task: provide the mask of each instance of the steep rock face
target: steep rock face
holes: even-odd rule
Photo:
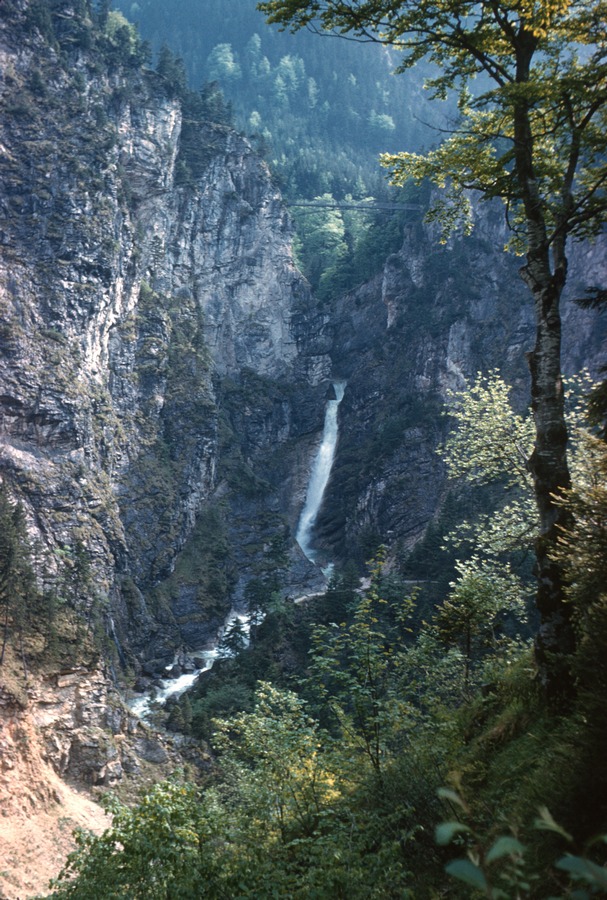
[[[41,538],[48,575],[56,577],[73,567],[74,549],[80,541],[91,556],[95,596],[120,644],[154,655],[156,635],[163,655],[188,637],[183,586],[172,581],[162,597],[143,599],[156,586],[172,576],[177,555],[195,536],[202,510],[219,509],[215,540],[221,528],[230,535],[239,485],[229,485],[229,444],[249,443],[249,464],[321,426],[322,408],[315,401],[319,373],[327,371],[328,357],[316,354],[307,360],[299,353],[292,327],[293,313],[304,314],[311,304],[308,289],[292,262],[290,224],[268,171],[245,140],[226,127],[202,120],[196,124],[196,167],[191,167],[182,143],[183,111],[159,76],[100,50],[99,31],[67,1],[54,11],[52,24],[36,22],[28,3],[12,0],[0,25],[1,176],[0,329],[0,467],[25,505],[33,537]],[[257,409],[235,427],[221,407],[231,384],[239,390],[243,375],[281,386],[285,394],[262,423]],[[209,619],[211,631],[221,620],[234,580],[226,554],[213,591],[198,591],[189,618]],[[295,477],[294,493],[301,489],[302,472],[284,463],[280,490]],[[296,397],[306,397],[307,417],[290,408]],[[298,560],[304,582],[311,570]]]
[[[402,553],[418,539],[445,499],[444,473],[435,450],[447,427],[440,414],[448,393],[479,371],[501,366],[521,404],[528,392],[524,354],[534,341],[531,310],[514,260],[500,253],[505,240],[501,210],[486,210],[473,237],[440,247],[431,231],[414,218],[407,227],[402,250],[387,261],[381,274],[327,309],[317,308],[292,261],[290,223],[268,171],[242,136],[203,117],[187,122],[164,77],[141,69],[66,0],[54,8],[52,24],[37,21],[26,0],[9,0],[0,26],[1,178],[0,199],[0,469],[26,507],[32,535],[40,539],[46,577],[59,583],[69,603],[101,618],[123,661],[165,666],[182,643],[195,650],[212,640],[231,602],[243,602],[250,588],[303,593],[322,585],[322,577],[305,559],[293,541],[332,374],[349,382],[340,410],[341,432],[334,474],[319,523],[318,538],[328,557],[365,559],[382,540]],[[569,372],[599,359],[602,334],[591,317],[572,308],[565,355]],[[578,252],[572,264],[571,296],[604,279],[600,246]],[[93,567],[86,584],[65,587],[82,545]]]
[[[119,786],[124,799],[137,796],[143,790],[183,768],[184,758],[169,737],[155,733],[125,707],[102,667],[80,665],[60,673],[30,676],[25,683],[22,671],[5,658],[0,689],[0,835],[3,865],[0,874],[0,895],[9,900],[46,894],[50,877],[57,875],[70,851],[74,849],[73,828],[80,827],[87,831],[101,831],[110,825],[111,820],[98,803],[100,793]],[[198,768],[210,765],[207,756],[199,751],[190,754]]]
[[[335,370],[349,381],[340,409],[341,432],[333,476],[318,524],[318,540],[329,556],[356,558],[361,565],[382,542],[391,545],[395,557],[402,561],[443,505],[447,492],[444,468],[435,450],[449,429],[444,414],[450,391],[460,389],[478,373],[498,368],[512,386],[514,402],[522,409],[529,405],[529,382],[525,354],[534,344],[533,307],[517,272],[521,261],[501,252],[507,238],[499,206],[479,210],[476,230],[470,238],[454,240],[442,247],[431,229],[418,222],[407,226],[401,251],[388,259],[380,275],[341,300],[333,324],[331,353]],[[574,305],[570,299],[583,296],[587,287],[605,283],[605,240],[590,246],[572,246],[569,281],[563,309],[563,361],[565,374],[577,373],[585,366],[595,374],[607,355],[607,334],[604,321]]]

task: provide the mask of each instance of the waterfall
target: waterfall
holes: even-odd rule
[[[305,502],[300,518],[296,534],[296,540],[306,557],[312,562],[316,562],[316,554],[311,544],[312,533],[315,522],[329,478],[334,459],[338,434],[338,408],[344,394],[345,382],[334,382],[335,399],[329,400],[326,407],[322,440],[313,464],[308,485]]]

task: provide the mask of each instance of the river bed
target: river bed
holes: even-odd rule
[[[201,660],[203,665],[194,669],[194,671],[182,674],[177,677],[168,677],[161,679],[159,684],[144,693],[129,700],[128,705],[133,713],[145,720],[151,716],[155,709],[164,706],[169,698],[179,696],[193,686],[200,676],[211,669],[216,659],[230,655],[228,651],[220,649],[221,640],[237,622],[242,632],[246,644],[248,644],[250,629],[250,619],[247,615],[232,609],[226,618],[223,626],[218,632],[214,646],[198,651],[187,652],[187,658],[193,660]],[[174,664],[166,668],[171,670]]]

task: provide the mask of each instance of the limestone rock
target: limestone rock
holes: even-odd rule
[[[283,499],[301,490],[296,439],[321,427],[317,381],[329,375],[326,341],[312,346],[295,326],[314,307],[309,288],[293,263],[291,222],[267,167],[244,138],[226,126],[203,120],[198,124],[196,173],[184,180],[183,111],[156,74],[104,58],[90,35],[87,50],[69,37],[81,14],[66,0],[52,14],[61,51],[29,20],[26,2],[14,0],[0,22],[0,212],[0,473],[25,506],[33,539],[40,541],[52,575],[62,576],[62,556],[72,558],[79,541],[87,550],[92,582],[68,600],[88,618],[105,609],[106,629],[124,665],[138,665],[147,657],[171,656],[184,641],[194,650],[213,638],[234,597],[239,598],[263,551],[249,549],[224,568],[240,571],[242,582],[226,577],[209,592],[202,576],[177,573],[177,588],[168,587],[169,602],[149,594],[173,575],[178,558],[194,542],[202,513],[222,500],[223,526],[231,541],[266,517],[269,531],[294,529],[297,507]],[[251,479],[232,478],[234,453],[250,469],[252,482],[262,488],[251,503]],[[234,388],[249,396],[242,410],[224,402]],[[270,386],[275,398],[269,409],[263,387]],[[266,480],[266,467],[280,470]]]

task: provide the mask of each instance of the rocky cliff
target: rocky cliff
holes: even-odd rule
[[[514,259],[501,253],[505,238],[501,211],[491,208],[480,214],[475,235],[443,246],[413,211],[401,248],[370,283],[320,309],[292,261],[290,221],[269,171],[245,140],[182,92],[169,73],[142,68],[143,50],[125,20],[93,14],[85,2],[35,3],[10,0],[0,23],[1,180],[0,197],[0,470],[16,497],[23,502],[45,575],[87,619],[99,618],[122,663],[153,670],[169,663],[179,647],[200,648],[212,638],[232,603],[242,601],[250,586],[302,594],[323,582],[295,545],[293,537],[332,374],[349,382],[340,411],[341,431],[334,474],[319,523],[318,540],[328,558],[363,560],[383,541],[400,557],[418,540],[446,498],[445,478],[435,450],[447,427],[441,414],[448,391],[479,370],[501,367],[521,404],[528,393],[524,354],[533,342],[531,310]],[[567,370],[600,362],[605,337],[594,318],[569,305],[565,330]],[[575,253],[570,297],[605,279],[601,243]],[[76,577],[82,549],[87,557],[86,577]]]
[[[335,370],[349,381],[340,409],[340,438],[333,473],[318,523],[317,538],[329,558],[354,559],[362,565],[382,542],[391,546],[393,559],[400,565],[443,507],[449,491],[444,468],[436,452],[450,425],[445,413],[449,391],[461,389],[479,373],[498,368],[513,388],[513,400],[520,410],[528,408],[530,395],[526,355],[535,341],[532,302],[517,272],[522,261],[502,251],[508,237],[500,206],[476,206],[476,227],[471,237],[453,239],[441,246],[434,228],[423,224],[421,212],[410,216],[401,250],[388,259],[378,277],[342,298],[323,326]],[[605,319],[582,309],[571,300],[584,296],[587,288],[606,283],[607,244],[603,235],[592,245],[571,245],[569,278],[563,306],[563,367],[565,374],[576,374],[586,367],[595,377],[607,358],[607,332]],[[461,508],[459,518],[469,515],[469,509]]]
[[[268,169],[242,137],[205,115],[184,122],[183,105],[165,76],[140,67],[137,37],[117,20],[98,21],[85,4],[67,2],[51,5],[14,1],[5,5],[0,26],[1,177],[0,200],[0,343],[0,470],[25,508],[32,538],[39,541],[47,578],[59,580],[74,570],[79,546],[87,548],[91,574],[68,601],[83,608],[96,603],[124,661],[171,657],[176,646],[207,641],[264,556],[266,545],[279,530],[286,543],[285,579],[294,589],[318,578],[288,538],[312,443],[322,421],[322,398],[331,360],[321,352],[300,353],[292,321],[307,317],[312,306],[307,286],[292,262],[290,222]],[[244,553],[237,533],[249,533]]]

